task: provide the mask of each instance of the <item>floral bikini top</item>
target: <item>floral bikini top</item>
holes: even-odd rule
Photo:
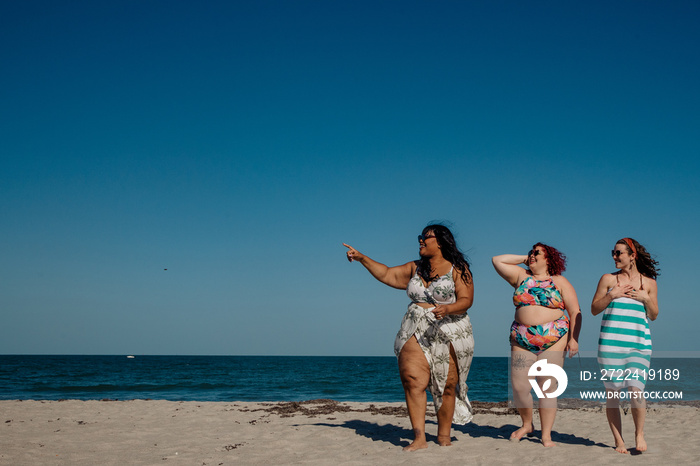
[[[452,275],[453,267],[447,274],[440,276],[429,283],[426,288],[417,270],[413,277],[411,278],[407,287],[407,294],[413,303],[446,304],[450,304],[456,302],[455,289],[455,284]]]
[[[536,280],[533,276],[528,276],[515,290],[513,297],[513,302],[517,309],[524,306],[536,305],[556,309],[565,309],[562,295],[551,278],[543,280]]]

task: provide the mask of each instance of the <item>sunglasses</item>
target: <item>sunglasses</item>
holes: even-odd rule
[[[421,242],[425,242],[427,239],[432,238],[436,238],[436,236],[434,235],[424,235],[420,234],[422,235],[418,235],[418,241]]]
[[[619,258],[624,252],[625,251],[616,250],[612,250],[611,253],[613,258]]]
[[[528,254],[528,256],[535,256],[535,257],[541,254],[543,252],[539,250],[531,250]]]

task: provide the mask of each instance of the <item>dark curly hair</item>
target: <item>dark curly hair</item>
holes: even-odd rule
[[[446,226],[439,224],[432,224],[427,226],[422,230],[422,234],[425,235],[430,232],[434,234],[442,252],[443,257],[451,263],[456,269],[460,271],[461,276],[465,283],[472,283],[472,276],[468,260],[457,246],[453,235],[450,230]],[[417,262],[417,272],[427,283],[439,277],[434,275],[431,267],[429,258],[421,257]]]
[[[624,245],[630,255],[635,252],[637,257],[635,261],[637,269],[641,274],[650,278],[655,279],[660,275],[660,270],[658,267],[658,262],[652,258],[650,254],[645,247],[632,238],[628,238],[619,239],[616,244]],[[636,250],[637,251],[632,250],[626,240],[630,241]]]
[[[532,246],[532,250],[535,250],[538,246],[543,248],[545,252],[545,257],[547,261],[547,271],[550,276],[561,275],[566,269],[566,256],[555,248],[540,242],[539,242]]]

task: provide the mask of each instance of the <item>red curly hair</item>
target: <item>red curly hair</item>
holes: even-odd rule
[[[543,248],[545,252],[545,257],[547,261],[547,273],[552,276],[562,274],[566,269],[566,256],[555,248],[539,242],[532,246],[533,251],[539,246]]]

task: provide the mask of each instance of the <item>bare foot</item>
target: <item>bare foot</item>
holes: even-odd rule
[[[428,445],[425,439],[421,439],[421,440],[416,439],[409,445],[403,448],[403,451],[415,451],[420,449],[424,449],[428,448]]]
[[[644,436],[643,432],[636,434],[636,450],[639,452],[643,452],[647,451],[647,444],[644,438]]]
[[[452,445],[451,440],[451,436],[444,436],[438,435],[437,440],[438,444],[441,446],[450,446]]]
[[[528,426],[524,426],[518,429],[512,433],[510,439],[518,441],[522,439],[523,436],[528,435],[528,436],[534,432],[534,426],[535,425],[531,424]]]
[[[546,447],[554,447],[558,445],[552,441],[550,437],[550,439],[544,439],[543,437],[542,442],[543,446]]]
[[[626,454],[628,454],[628,451],[625,446],[624,443],[618,443],[616,442],[615,450],[619,453]]]

